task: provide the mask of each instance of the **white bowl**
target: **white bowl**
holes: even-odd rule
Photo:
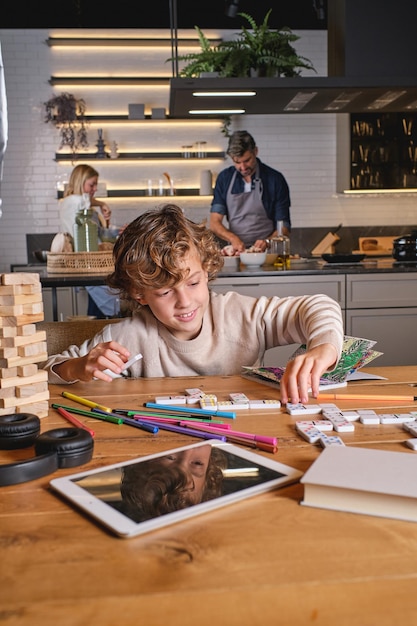
[[[240,255],[240,262],[249,267],[258,267],[265,263],[267,254],[266,252],[241,252]]]

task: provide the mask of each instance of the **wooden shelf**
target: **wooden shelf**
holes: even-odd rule
[[[89,37],[83,38],[79,37],[75,38],[67,37],[50,37],[44,41],[50,47],[141,47],[160,47],[169,48],[173,45],[171,38],[107,38]],[[180,38],[178,41],[179,46],[196,47],[200,48],[200,43],[198,38]],[[212,45],[217,45],[221,42],[221,38],[209,40]]]
[[[111,115],[113,114],[105,114],[101,115],[85,115],[83,118],[85,122],[92,123],[96,122],[99,123],[108,123],[110,124],[115,122],[119,123],[122,122],[131,123],[148,123],[146,122],[164,123],[168,122],[175,123],[182,122],[187,125],[194,124],[192,123],[200,125],[207,123],[211,123],[217,120],[223,120],[223,117],[215,116],[208,116],[202,119],[200,118],[177,118],[167,115],[163,118],[155,118],[148,114],[143,118],[131,118],[125,114]],[[80,116],[76,118],[80,121]]]
[[[199,192],[199,188],[181,188],[175,190],[175,195],[165,194],[161,195],[154,193],[151,197],[145,189],[121,189],[107,190],[107,197],[112,198],[144,197],[149,198],[174,198],[180,196],[182,197],[187,196],[189,197],[194,196],[202,197]],[[59,199],[63,198],[63,192],[58,190],[57,197]]]
[[[106,86],[130,86],[164,86],[169,87],[170,80],[170,76],[164,77],[145,77],[101,76],[59,76],[61,77],[51,76],[48,82],[53,86],[65,85],[69,84],[74,85],[95,86],[99,85]]]
[[[156,153],[152,152],[134,153],[123,153],[122,151],[117,159],[105,158],[97,158],[95,153],[55,153],[55,161],[61,161],[94,160],[101,163],[106,162],[110,162],[114,163],[118,161],[125,161],[129,160],[133,161],[148,160],[182,160],[186,162],[191,161],[196,161],[200,162],[210,159],[225,159],[225,152],[207,152],[207,156],[203,158],[195,156],[188,158],[183,157],[182,152],[176,152]]]

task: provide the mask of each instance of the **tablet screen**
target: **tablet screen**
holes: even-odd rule
[[[90,471],[52,480],[51,486],[121,536],[133,536],[197,514],[294,481],[300,478],[302,473],[290,467],[230,444],[216,441],[205,441],[200,443]]]

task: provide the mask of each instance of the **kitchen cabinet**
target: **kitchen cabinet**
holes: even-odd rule
[[[87,300],[87,293],[84,288],[61,287],[56,289],[57,306],[58,316],[58,321],[65,321],[68,316],[79,315],[86,315],[88,303]],[[44,307],[44,321],[53,321],[53,292],[51,288],[43,288],[42,291]]]
[[[258,277],[225,278],[219,277],[210,285],[213,290],[219,293],[224,293],[228,291],[233,291],[255,297],[265,296],[269,297],[274,296],[285,297],[290,296],[311,295],[322,293],[327,295],[337,301],[344,311],[345,301],[345,275],[331,275],[288,276],[280,275],[262,278]],[[284,365],[297,346],[291,345],[271,349],[265,353],[264,365]]]
[[[346,334],[374,339],[377,343],[375,349],[384,353],[378,358],[377,365],[410,365],[417,364],[417,275],[413,274],[351,275],[346,275]]]
[[[404,188],[415,189],[417,185],[417,113],[363,113],[351,115],[351,180],[350,189],[355,190],[368,189],[393,189]]]

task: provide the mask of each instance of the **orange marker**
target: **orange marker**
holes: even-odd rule
[[[333,394],[327,393],[321,394],[321,392],[316,400],[326,399],[349,400],[382,401],[397,401],[412,402],[417,401],[417,396],[399,395],[389,395],[367,394]]]

